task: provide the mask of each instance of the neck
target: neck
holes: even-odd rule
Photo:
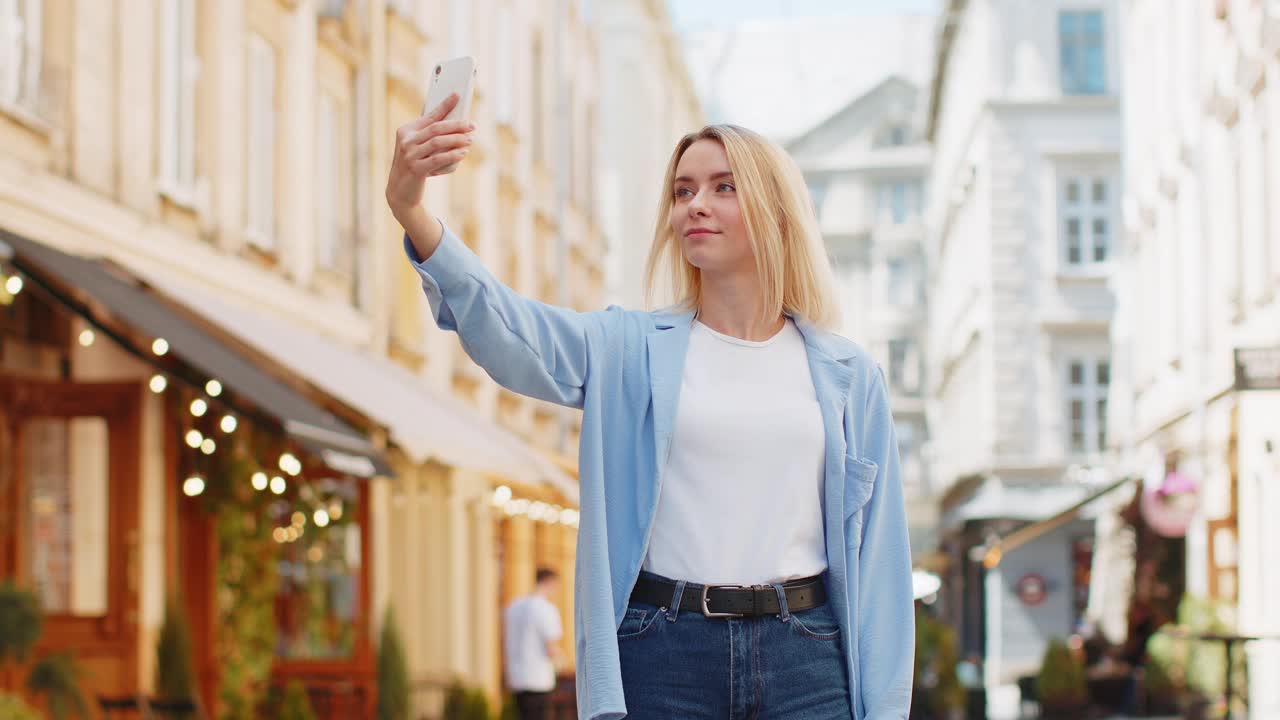
[[[785,317],[781,315],[766,320],[761,318],[763,305],[759,283],[754,273],[741,273],[722,275],[703,272],[697,319],[706,326],[724,335],[754,342],[767,340],[774,336],[784,325]]]

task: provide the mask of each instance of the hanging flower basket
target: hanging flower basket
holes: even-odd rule
[[[1199,483],[1188,475],[1173,471],[1166,475],[1163,481],[1158,486],[1154,485],[1144,488],[1140,504],[1142,515],[1147,524],[1159,535],[1169,538],[1184,537],[1199,505]]]

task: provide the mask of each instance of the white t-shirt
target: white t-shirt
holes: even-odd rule
[[[825,434],[803,337],[790,319],[769,341],[753,342],[722,335],[695,320],[692,326],[674,424],[672,442],[644,569],[668,578],[704,584],[765,584],[818,574],[827,569],[823,527],[822,504]]]
[[[556,607],[540,595],[532,594],[512,602],[504,612],[505,675],[508,688],[513,691],[548,692],[554,689],[556,682],[555,667],[546,650],[546,642],[560,639],[562,632],[560,615]]]

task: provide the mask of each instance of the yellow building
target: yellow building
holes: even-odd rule
[[[462,170],[428,183],[427,207],[450,223],[501,279],[527,295],[585,310],[603,306],[604,242],[597,222],[598,38],[579,1],[523,0],[127,0],[11,0],[0,7],[0,239],[0,271],[27,279],[26,290],[0,298],[0,417],[22,418],[21,398],[36,394],[124,398],[107,421],[113,433],[89,440],[111,472],[77,471],[55,492],[27,478],[4,490],[30,521],[0,528],[0,574],[42,589],[69,586],[67,607],[50,605],[49,648],[78,647],[77,627],[95,622],[117,628],[85,654],[95,694],[149,691],[166,595],[181,594],[195,631],[203,699],[213,705],[225,670],[215,646],[229,603],[213,520],[200,510],[209,494],[185,481],[203,461],[178,432],[196,425],[195,400],[245,413],[277,446],[302,452],[301,487],[329,487],[339,477],[351,499],[341,586],[354,595],[318,620],[354,622],[354,638],[320,648],[279,650],[269,682],[304,679],[321,714],[334,717],[371,708],[373,657],[384,608],[395,609],[415,686],[415,715],[437,713],[444,684],[458,677],[497,698],[501,685],[499,609],[532,586],[535,568],[552,565],[564,578],[564,650],[571,655],[578,415],[503,391],[466,358],[455,336],[436,329],[382,197],[395,129],[421,112],[428,67],[440,58],[469,53],[478,60],[477,145]],[[98,555],[66,537],[64,570],[24,559],[43,541],[34,528],[50,518],[56,527],[94,527],[107,548]],[[191,336],[164,355],[151,352],[161,333],[131,311],[142,304]],[[80,258],[101,287],[129,286],[123,306],[76,281],[65,258]],[[315,608],[281,595],[274,600],[279,623],[307,622]],[[3,465],[25,453],[20,427]],[[109,509],[86,517],[80,509],[105,498]],[[226,395],[206,390],[225,370]],[[168,388],[154,393],[157,374],[170,377]],[[331,432],[308,431],[303,414]]]

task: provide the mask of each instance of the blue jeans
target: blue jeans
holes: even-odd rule
[[[725,719],[849,720],[852,716],[841,632],[830,604],[791,614],[778,585],[782,611],[778,616],[733,618],[707,618],[699,612],[676,611],[685,585],[678,584],[673,599],[664,607],[631,602],[617,635],[628,720]]]

